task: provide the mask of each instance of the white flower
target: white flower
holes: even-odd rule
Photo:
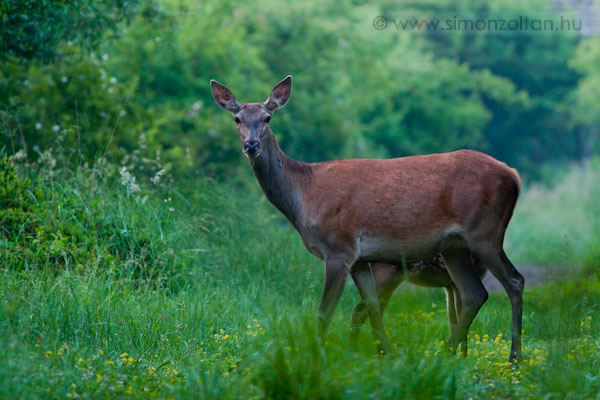
[[[24,160],[26,157],[27,156],[24,150],[23,151],[22,149],[17,152],[9,157],[9,161],[17,161]]]
[[[192,108],[194,111],[198,111],[202,106],[203,105],[201,101],[198,101],[193,104]]]
[[[111,83],[115,84],[117,81],[116,77],[111,77],[110,80]]]
[[[58,125],[53,125],[52,128],[53,131],[58,132],[60,130],[60,126]]]
[[[42,128],[42,124],[39,122],[35,124],[35,128],[38,130],[40,130]]]
[[[155,41],[158,42],[162,39],[161,38],[157,36],[156,38],[155,36]]]
[[[119,170],[121,180],[121,184],[125,186],[128,194],[134,193],[140,191],[140,187],[136,183],[136,177],[132,175],[129,171],[128,172],[126,166],[122,167],[120,171]]]
[[[151,182],[155,184],[158,184],[160,181],[162,176],[167,172],[165,168],[162,169],[156,172],[155,176],[151,178]]]
[[[105,62],[106,61],[109,59],[109,55],[107,54],[103,54],[102,58]]]
[[[51,169],[53,169],[56,165],[56,159],[54,159],[50,151],[48,150],[47,150],[42,153],[40,153],[40,157],[39,159],[40,163],[45,164]]]
[[[61,78],[61,82],[63,83],[67,83],[68,81],[68,77],[64,76]]]

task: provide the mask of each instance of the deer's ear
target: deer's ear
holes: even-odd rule
[[[291,75],[289,75],[276,85],[272,91],[268,99],[266,100],[265,105],[268,111],[272,112],[279,108],[283,107],[289,99],[291,94],[291,89],[292,79]]]
[[[213,96],[218,106],[224,110],[234,113],[236,113],[241,109],[241,105],[235,98],[231,91],[225,86],[221,84],[214,80],[211,80],[210,83],[212,91]]]

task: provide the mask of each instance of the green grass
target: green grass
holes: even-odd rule
[[[600,361],[598,333],[600,326],[600,281],[591,273],[573,276],[563,282],[525,291],[524,360],[518,368],[506,363],[510,342],[510,306],[505,294],[492,294],[473,324],[469,339],[470,355],[465,359],[444,353],[443,342],[448,333],[442,290],[404,287],[394,295],[383,319],[395,350],[391,356],[377,357],[368,327],[362,332],[360,351],[351,352],[348,340],[350,313],[359,293],[349,281],[324,343],[316,336],[316,313],[323,283],[323,265],[304,249],[298,236],[265,200],[248,172],[248,184],[219,184],[204,177],[179,183],[176,187],[155,187],[143,179],[139,193],[121,183],[115,166],[102,171],[96,166],[72,174],[60,169],[51,174],[34,167],[20,171],[32,180],[18,185],[2,199],[3,227],[0,242],[0,347],[0,398],[210,398],[507,398],[594,398],[600,395]],[[543,218],[524,214],[525,206],[514,215],[520,235]],[[531,189],[524,193],[523,204],[533,204]]]

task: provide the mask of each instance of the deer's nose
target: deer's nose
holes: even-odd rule
[[[244,151],[249,154],[254,154],[258,153],[260,149],[260,145],[259,141],[255,140],[249,140],[244,143]]]

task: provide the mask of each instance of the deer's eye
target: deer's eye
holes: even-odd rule
[[[271,116],[266,116],[264,120],[265,123],[267,123],[271,120]]]
[[[234,119],[235,123],[240,123],[240,119],[236,116],[235,118],[234,116]]]

